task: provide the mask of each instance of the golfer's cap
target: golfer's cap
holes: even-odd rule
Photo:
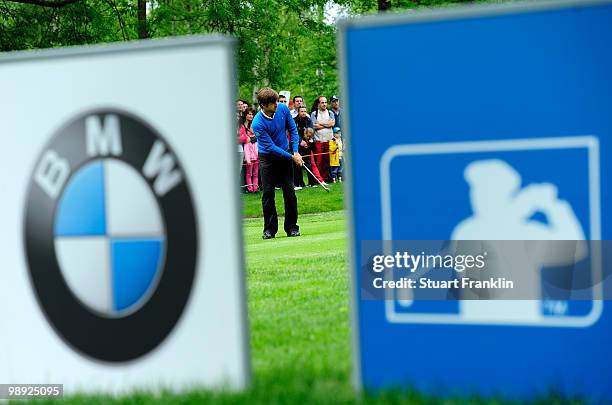
[[[509,189],[514,189],[520,185],[521,178],[514,168],[504,161],[497,159],[492,159],[488,160],[480,160],[472,162],[464,169],[464,177],[471,187],[492,187],[497,190],[501,187]]]
[[[333,95],[332,94],[331,99],[332,102],[336,100],[340,100],[339,99],[337,95]]]

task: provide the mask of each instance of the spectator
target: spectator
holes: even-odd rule
[[[302,104],[298,108],[298,115],[294,119],[298,132],[299,137],[301,138],[304,136],[304,132],[305,128],[313,128],[313,122],[308,114],[306,106]]]
[[[239,167],[239,175],[241,190],[246,191],[245,187],[246,187],[245,177],[246,175],[244,163],[244,144],[247,140],[240,136],[240,130],[243,123],[242,117],[240,111],[238,110],[242,108],[242,101],[238,99],[237,106],[237,119],[236,123],[237,133],[237,147]]]
[[[318,110],[319,106],[319,98],[316,98],[312,105],[310,112],[311,113],[312,113]]]
[[[342,182],[342,158],[341,158],[343,147],[340,128],[336,127],[335,126],[334,130],[334,137],[330,141],[329,145],[330,157],[330,164],[331,178],[334,183],[338,182]]]
[[[336,137],[338,141],[339,151],[339,167],[338,174],[339,180],[341,183],[344,179],[344,159],[343,157],[346,144],[344,139],[340,128],[338,128],[337,135]]]
[[[242,105],[241,112],[244,113],[247,109],[251,108],[250,103],[245,100],[240,100],[242,101]]]
[[[318,185],[317,179],[322,182],[324,182],[320,175],[319,171],[314,162],[314,158],[313,156],[315,148],[315,144],[313,139],[314,131],[312,127],[308,127],[304,129],[304,134],[301,140],[299,147],[299,152],[303,157],[304,165],[313,173],[307,172],[308,180],[308,187],[317,187]]]
[[[244,146],[244,158],[246,169],[246,185],[248,192],[258,192],[258,147],[256,138],[252,128],[252,122],[256,112],[253,108],[248,108],[244,113],[244,118],[240,130],[240,136]]]
[[[304,136],[304,130],[307,128],[313,128],[313,124],[312,121],[308,115],[306,106],[302,104],[298,107],[298,115],[294,119],[297,128],[300,141],[302,141]],[[294,189],[299,190],[306,186],[305,185],[303,179],[303,171],[302,167],[298,165],[294,165]],[[303,154],[300,152],[302,156]]]
[[[281,94],[280,93],[278,102],[287,105],[287,100],[285,95]]]
[[[339,99],[338,96],[334,95],[331,98],[332,111],[333,111],[335,118],[335,127],[342,128],[341,123],[341,111],[339,103]]]
[[[333,137],[332,129],[335,125],[335,119],[333,111],[327,110],[327,98],[321,95],[318,99],[318,109],[311,114],[311,120],[312,120],[315,132],[314,138],[315,142],[315,163],[319,170],[320,174],[326,182],[330,178],[329,167],[329,142]]]
[[[239,99],[238,99],[236,103],[236,119],[237,123],[239,123],[241,119],[241,115],[243,111],[243,100]]]
[[[298,110],[300,106],[304,103],[303,101],[303,97],[299,95],[297,95],[293,97],[293,104],[292,109],[290,109],[291,114],[292,118],[294,118],[295,119],[299,112]]]

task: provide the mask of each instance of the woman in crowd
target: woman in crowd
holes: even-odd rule
[[[312,108],[311,106],[310,114],[318,110],[319,106],[319,98],[317,97],[313,103]]]
[[[257,141],[252,129],[251,125],[256,112],[253,108],[247,108],[243,113],[242,125],[240,126],[239,133],[239,142],[244,145],[244,160],[246,168],[246,186],[248,192],[258,192],[258,150]]]
[[[237,101],[236,117],[237,139],[237,147],[239,166],[239,178],[241,189],[246,193],[245,177],[244,154],[244,144],[245,140],[241,139],[240,134],[240,129],[243,123],[242,112],[243,104],[242,100]]]

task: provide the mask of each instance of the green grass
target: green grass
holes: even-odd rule
[[[346,259],[346,233],[343,212],[335,212],[311,215],[302,215],[300,221],[302,234],[300,238],[279,238],[272,240],[261,240],[262,219],[245,219],[245,239],[247,247],[249,310],[251,325],[251,345],[256,388],[262,384],[279,399],[286,396],[289,403],[310,402],[335,398],[339,395],[349,399],[352,394],[349,384],[350,374],[350,348]]]
[[[327,192],[319,186],[314,188],[306,187],[296,192],[300,214],[319,213],[324,212],[335,211],[344,209],[343,202],[343,183],[329,184],[331,192]],[[249,218],[262,217],[261,193],[255,193],[243,194],[244,210],[244,216]],[[282,190],[276,190],[276,204],[279,215],[284,215],[284,210],[282,194]]]
[[[281,231],[276,239],[261,240],[262,218],[248,218],[244,220],[244,234],[246,250],[248,292],[253,382],[248,390],[238,393],[223,391],[200,390],[183,394],[163,393],[159,395],[136,393],[118,398],[100,395],[74,396],[58,403],[74,405],[81,404],[272,404],[446,404],[511,404],[512,402],[472,397],[435,398],[412,391],[387,391],[374,395],[357,395],[351,385],[351,352],[349,319],[345,211],[334,211],[315,214],[300,215],[301,238],[286,238]],[[315,188],[303,194],[303,201],[315,201],[318,196],[328,196],[330,205],[335,197]],[[562,404],[571,403],[553,394],[534,402],[544,404]],[[340,186],[335,188],[336,196],[341,196]]]
[[[422,404],[422,398],[415,394],[387,393],[378,397],[357,398],[351,385],[351,358],[350,347],[345,214],[342,210],[315,214],[300,215],[302,236],[298,238],[286,238],[282,232],[273,240],[261,240],[262,218],[244,219],[244,234],[246,249],[249,312],[253,374],[253,384],[247,391],[239,393],[202,390],[180,395],[169,393],[154,395],[147,393],[136,393],[118,399],[107,396],[75,396],[61,402],[67,404],[198,404],[203,403],[226,404],[315,404],[397,403],[410,399]],[[310,196],[328,194],[314,188]]]
[[[348,302],[346,264],[346,244],[344,217],[337,212],[302,216],[302,236],[298,238],[279,238],[268,240],[261,240],[261,219],[245,221],[246,256],[248,267],[249,314],[251,322],[253,364],[255,371],[274,372],[294,367],[298,370],[326,371],[335,370],[344,373],[349,371]],[[321,348],[329,349],[328,355],[320,356]]]

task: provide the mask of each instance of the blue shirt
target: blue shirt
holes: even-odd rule
[[[289,142],[286,135],[286,130],[289,130],[291,139],[291,149],[294,153],[298,151],[298,135],[296,126],[288,108],[285,104],[279,103],[275,114],[271,119],[265,116],[262,111],[258,112],[254,118],[252,124],[252,129],[256,136],[258,144],[258,154],[267,155],[273,154],[291,159],[293,155],[286,151],[289,150]]]
[[[340,114],[341,116],[341,109],[340,109],[336,112],[335,110],[331,109],[335,116],[335,123],[334,127],[338,127],[342,129]]]

